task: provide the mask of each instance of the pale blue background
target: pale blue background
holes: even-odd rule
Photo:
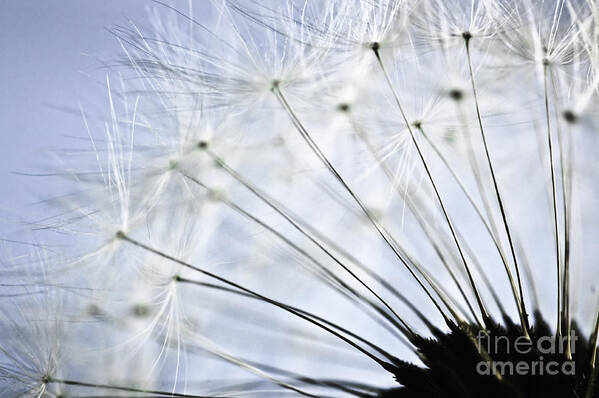
[[[100,83],[105,73],[100,67],[100,60],[114,60],[120,51],[117,41],[106,29],[116,24],[128,25],[128,18],[138,22],[146,18],[148,8],[160,6],[149,0],[62,0],[58,1],[32,0],[0,0],[0,239],[10,239],[15,233],[16,220],[34,218],[44,214],[44,207],[31,204],[60,192],[56,179],[16,175],[12,172],[43,173],[51,166],[49,150],[69,147],[73,141],[65,136],[85,136],[81,116],[65,112],[64,108],[77,108],[79,102],[88,106],[103,99]],[[183,12],[187,11],[187,0],[171,3]],[[202,3],[194,2],[195,12],[201,14]]]

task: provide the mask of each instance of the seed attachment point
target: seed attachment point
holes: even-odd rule
[[[87,314],[92,317],[95,318],[99,318],[103,316],[104,314],[103,310],[97,305],[95,304],[90,304],[87,308]]]
[[[212,189],[208,191],[208,199],[215,202],[219,202],[225,200],[226,200],[226,195],[223,191],[219,190]]]
[[[197,148],[203,150],[207,149],[208,147],[208,142],[204,140],[197,142]]]
[[[567,122],[571,124],[573,124],[577,122],[578,120],[578,115],[571,110],[568,109],[563,112],[562,115],[564,119]]]
[[[342,103],[337,106],[337,110],[341,112],[349,112],[350,108],[350,105],[346,103]]]
[[[460,89],[454,88],[449,90],[448,94],[450,98],[456,101],[459,101],[463,99],[464,95],[463,91]]]
[[[150,312],[150,307],[144,304],[137,304],[132,307],[132,313],[135,317],[140,318],[144,318],[148,316]]]

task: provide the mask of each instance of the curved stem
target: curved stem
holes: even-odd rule
[[[380,56],[379,50],[373,47],[373,51],[384,75],[387,83],[393,93],[395,101],[419,156],[429,180],[432,186],[454,241],[467,274],[483,319],[483,323],[488,326],[492,324],[490,317],[478,289],[465,256],[461,245],[457,237],[456,231],[445,206],[420,147],[416,139],[411,126],[404,111],[400,101]]]
[[[47,377],[45,381],[46,383],[50,383],[66,385],[83,387],[101,389],[106,389],[127,392],[134,392],[147,394],[151,394],[156,396],[173,397],[198,398],[208,398],[210,396],[181,393],[163,391],[137,388],[104,384],[83,382],[79,381],[62,379]],[[305,393],[302,395],[314,396]]]
[[[595,320],[593,331],[590,340],[590,347],[592,351],[590,358],[589,369],[590,375],[586,393],[585,398],[591,398],[594,392],[598,369],[597,368],[597,344],[599,332],[599,309],[598,309]]]
[[[573,155],[573,143],[564,144],[564,135],[560,127],[559,118],[556,122],[556,129],[558,140],[558,146],[560,157],[560,167],[562,186],[562,195],[563,227],[564,241],[563,264],[562,299],[562,306],[563,322],[565,326],[568,343],[567,346],[567,358],[572,359],[572,346],[571,338],[572,326],[570,302],[570,267],[571,245],[571,218],[573,189],[572,185],[574,164],[575,159]],[[550,70],[550,77],[556,100],[555,103],[556,114],[560,114],[559,102],[557,101],[560,97],[552,68]]]
[[[356,300],[360,300],[369,306],[382,316],[405,335],[410,336],[414,335],[412,328],[400,317],[396,314],[386,302],[352,271],[329,251],[324,251],[328,255],[357,281],[374,295],[399,320],[400,324],[380,307],[364,297],[342,280],[306,251],[275,229],[254,215],[245,210],[236,204],[224,198],[218,198],[220,202],[264,228],[286,244],[317,267],[319,274],[311,270],[329,286],[357,304]],[[262,198],[263,201],[278,213],[287,219],[294,226],[298,224],[281,209],[270,201],[266,201]],[[182,175],[194,183],[210,191],[211,189],[196,178],[182,172]],[[313,242],[316,242],[314,238],[302,229],[300,231]],[[374,318],[372,313],[367,312],[368,316],[372,317],[377,321],[382,321],[378,318]],[[228,166],[223,163],[220,165],[224,168]],[[217,156],[217,162],[223,162]],[[343,289],[347,290],[351,295],[343,291]],[[396,335],[395,329],[392,333]]]
[[[374,361],[386,370],[393,369],[392,365],[374,355],[356,343],[327,326],[322,324],[299,312],[295,311],[278,301],[269,298],[254,291],[204,269],[197,267],[138,241],[130,237],[120,230],[117,234],[117,238],[130,243],[135,246],[173,262],[195,271],[208,277],[240,290],[288,312],[320,328],[345,342],[359,351]]]
[[[562,303],[563,299],[562,294],[562,279],[561,260],[558,217],[557,191],[557,187],[553,146],[553,142],[551,130],[548,85],[548,65],[544,62],[543,69],[543,76],[544,98],[547,133],[548,153],[549,155],[552,191],[553,220],[554,224],[554,234],[556,255],[557,277],[557,335],[562,336],[562,318],[563,320]]]
[[[506,213],[491,159],[482,121],[478,98],[478,93],[475,80],[470,49],[470,37],[464,39],[467,56],[467,60],[470,78],[475,104],[477,119],[483,144],[485,155],[491,176],[496,196],[503,222],[516,272],[522,310],[520,314],[521,321],[524,335],[530,339],[529,326],[521,279],[518,263],[513,241],[508,222]]]
[[[441,235],[436,235],[430,225],[430,221],[424,213],[423,209],[415,205],[418,199],[411,198],[409,194],[398,187],[394,180],[393,173],[386,164],[386,158],[381,158],[363,130],[358,127],[354,120],[350,118],[351,123],[357,135],[380,166],[389,180],[397,194],[402,198],[409,209],[414,216],[424,234],[430,243],[434,251],[449,274],[460,293],[473,317],[476,318],[476,314],[470,299],[467,295],[462,285],[458,279],[448,258],[452,254],[445,254],[448,251],[447,244]],[[470,256],[484,279],[488,279],[474,257]],[[498,306],[502,309],[501,304],[496,297],[496,293],[490,284],[487,284]],[[467,246],[464,246],[465,251],[468,252]]]
[[[419,284],[423,289],[439,311],[445,320],[449,320],[439,305],[417,276],[409,265],[408,261],[394,243],[393,239],[382,225],[378,222],[358,196],[353,191],[342,176],[337,171],[314,141],[297,116],[283,94],[278,84],[274,84],[272,88],[273,93],[279,101],[299,133],[312,151],[341,185],[359,207],[373,226],[379,235],[412,276]],[[453,311],[452,314],[458,323],[462,321]]]

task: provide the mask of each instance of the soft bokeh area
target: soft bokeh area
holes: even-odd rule
[[[55,150],[72,148],[81,137],[85,137],[84,125],[78,109],[79,102],[86,109],[105,105],[106,97],[97,94],[103,91],[105,71],[101,66],[104,62],[113,61],[119,50],[119,43],[107,29],[117,24],[128,24],[129,20],[138,21],[146,16],[149,8],[158,4],[148,0],[115,0],[93,1],[68,0],[54,1],[20,0],[7,0],[2,2],[0,16],[0,81],[2,86],[0,98],[0,222],[0,238],[9,239],[30,235],[29,228],[20,224],[21,219],[29,221],[44,214],[45,207],[37,203],[51,195],[64,193],[60,188],[60,179],[22,175],[43,173],[55,159]],[[183,10],[188,10],[187,0],[170,3]]]

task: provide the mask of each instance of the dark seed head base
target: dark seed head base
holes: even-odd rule
[[[393,371],[396,380],[404,386],[382,392],[379,397],[448,398],[553,398],[583,398],[587,396],[591,371],[590,363],[592,352],[589,342],[574,324],[572,330],[575,337],[572,361],[568,361],[565,352],[559,353],[559,337],[555,343],[553,353],[546,353],[551,350],[548,339],[556,337],[540,315],[536,314],[536,321],[531,335],[530,350],[526,350],[521,343],[517,351],[515,345],[517,341],[523,342],[521,328],[508,319],[505,326],[494,325],[485,336],[479,327],[467,324],[462,326],[453,325],[449,334],[435,329],[433,339],[416,337],[413,342],[426,367],[422,367],[402,361],[392,364],[396,367]],[[489,357],[496,366],[497,372],[502,373],[501,380],[492,374],[487,374],[486,369],[491,369],[479,364],[488,361]],[[516,371],[518,363],[528,364],[520,367],[521,371],[528,366],[528,371],[518,375]],[[491,348],[486,359],[479,349],[478,342],[484,351],[489,347],[488,340]],[[595,387],[588,397],[599,398],[599,390]],[[558,374],[548,375],[546,366],[551,363],[549,370]],[[540,339],[544,339],[540,352],[537,345]],[[513,374],[509,370],[513,364]],[[530,367],[534,364],[534,373]],[[539,367],[543,367],[541,376]]]

